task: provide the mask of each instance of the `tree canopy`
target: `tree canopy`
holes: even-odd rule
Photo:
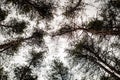
[[[120,0],[90,0],[92,1],[86,0],[0,0],[0,39],[1,37],[0,44],[0,80],[120,80],[120,42],[119,44],[120,38]],[[62,46],[69,45],[64,50],[62,55],[58,53],[59,57],[56,57],[57,50],[61,48],[59,44],[65,44]],[[59,41],[64,38],[68,43],[64,42],[55,44],[56,39]],[[92,13],[89,8],[93,9],[95,16],[89,17]],[[81,72],[82,74],[74,74],[74,69],[77,68],[77,70],[75,73]],[[48,71],[44,71],[43,67],[47,67]],[[53,57],[50,59],[48,59],[49,55]],[[54,44],[56,45],[56,47],[50,46]],[[62,59],[66,59],[66,63]],[[47,58],[49,63],[46,63]],[[79,78],[75,77],[79,75]],[[54,42],[50,42],[50,40],[53,41]],[[64,58],[59,58],[65,56]],[[90,11],[91,13],[86,12]]]

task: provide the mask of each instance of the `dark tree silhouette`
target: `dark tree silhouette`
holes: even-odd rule
[[[18,80],[37,80],[37,75],[32,75],[32,67],[31,69],[32,66],[35,67],[39,65],[42,61],[43,57],[43,53],[45,52],[41,52],[37,53],[34,51],[32,51],[31,54],[31,59],[28,60],[29,64],[25,66],[16,67],[14,70],[15,76],[17,79]]]
[[[48,80],[71,80],[71,76],[72,77],[69,72],[69,69],[66,67],[64,65],[61,61],[56,59],[56,60],[53,61],[52,70],[50,72],[50,76],[49,74],[50,79]]]

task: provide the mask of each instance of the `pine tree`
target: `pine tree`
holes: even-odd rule
[[[50,76],[49,74],[50,79],[48,80],[69,80],[67,79],[71,80],[70,77],[69,69],[66,67],[64,65],[61,61],[56,59],[56,60],[53,61],[52,70],[50,72]]]
[[[89,76],[85,76],[89,78],[90,76],[93,77],[93,75],[96,75],[97,77],[96,73],[99,74],[98,77],[102,75],[104,75],[104,73],[106,73],[113,77],[114,77],[115,80],[119,80],[120,78],[120,66],[119,62],[120,60],[118,54],[119,56],[119,37],[120,33],[119,28],[119,17],[120,13],[119,0],[102,0],[100,1],[96,0],[96,2],[101,2],[100,12],[99,10],[98,12],[100,14],[96,17],[98,18],[94,18],[87,22],[83,23],[83,25],[78,25],[78,23],[71,22],[70,24],[65,24],[64,27],[60,28],[56,33],[54,36],[59,36],[63,35],[70,36],[71,32],[73,37],[74,36],[78,33],[74,33],[82,30],[82,32],[79,37],[77,37],[78,40],[73,42],[72,45],[73,46],[72,48],[67,50],[67,51],[71,57],[72,56],[74,60],[73,63],[77,61],[77,63],[82,64],[82,69],[87,69],[82,71],[86,73],[86,74],[89,73]],[[114,51],[117,50],[117,52]],[[91,79],[93,80],[93,78]],[[106,78],[105,80],[107,80]]]
[[[39,67],[40,67],[42,61],[44,57],[43,58],[43,53],[46,53],[46,50],[47,48],[44,42],[43,36],[46,34],[44,30],[39,28],[33,28],[32,32],[28,35],[27,36],[26,30],[29,29],[31,22],[30,24],[30,19],[34,20],[37,16],[38,18],[38,20],[44,19],[47,21],[48,19],[48,21],[53,18],[52,11],[54,8],[53,3],[51,2],[47,2],[43,0],[44,1],[35,0],[37,1],[21,0],[0,0],[0,31],[1,31],[0,35],[2,35],[5,39],[0,45],[0,60],[1,60],[0,64],[4,64],[0,67],[2,67],[0,71],[1,71],[1,75],[0,80],[37,80],[37,75],[34,75],[33,70],[34,68]],[[11,65],[10,60],[11,60],[19,53],[20,48],[25,46],[31,46],[33,50],[34,51],[29,50],[29,54],[28,57],[32,56],[31,57],[31,58],[26,61],[29,64],[25,65],[13,66],[13,70],[12,68],[13,73],[9,72],[8,71],[8,75],[3,72],[5,72],[3,68],[6,68],[7,65],[8,67],[10,63]],[[23,16],[29,19],[27,20],[19,17],[17,16],[22,16],[20,15],[25,15]],[[39,52],[37,51],[36,53],[35,49],[37,48],[41,48]],[[15,75],[14,77],[10,78],[10,75],[9,74],[10,74]],[[27,50],[26,48],[23,50]],[[16,13],[13,15],[11,14]],[[22,51],[20,51],[20,52],[24,52]],[[26,52],[25,55],[27,55]],[[15,17],[16,16],[18,17]]]

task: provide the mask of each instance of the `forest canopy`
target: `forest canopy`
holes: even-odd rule
[[[0,0],[0,80],[120,80],[120,40],[120,0]]]

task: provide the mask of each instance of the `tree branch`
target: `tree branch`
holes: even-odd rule
[[[66,29],[66,31],[61,32],[63,31],[59,32],[62,28],[57,32],[54,34],[52,35],[55,36],[59,36],[69,33],[81,30],[95,34],[100,35],[117,35],[115,36],[120,35],[120,31],[118,27],[114,27],[118,29],[119,30],[113,30],[114,26],[112,29],[110,29],[98,30],[100,31],[92,29],[83,28],[79,26],[76,27],[78,28]]]
[[[105,66],[102,67],[107,67],[111,70],[108,71],[111,72],[119,78],[120,78],[120,72],[116,70],[113,66],[110,65],[106,62],[100,57],[99,56],[97,52],[95,52],[92,50],[87,46],[83,46],[84,50],[85,49],[91,53],[96,57],[98,61],[104,64]],[[101,63],[101,65],[102,65],[102,64]],[[111,73],[110,72],[110,74],[111,74]],[[119,76],[118,77],[118,75],[119,75]]]
[[[0,45],[0,49],[2,49],[0,52],[0,53],[12,47],[17,45],[18,44],[27,40],[31,39],[33,37],[29,37],[27,38],[22,38],[15,40],[9,41],[11,42],[5,43]]]

